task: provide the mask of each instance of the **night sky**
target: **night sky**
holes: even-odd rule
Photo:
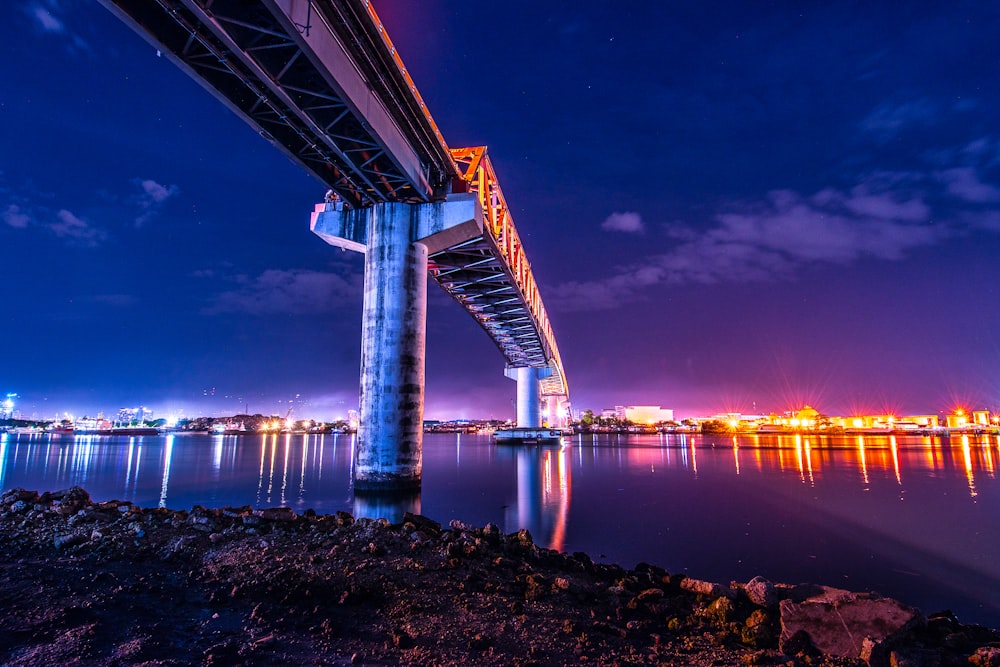
[[[723,411],[780,412],[808,403],[829,414],[868,413],[931,414],[956,406],[1000,408],[1000,261],[1000,9],[996,3],[803,2],[459,2],[455,0],[375,0],[375,5],[450,147],[487,145],[557,334],[575,411],[634,404],[674,407],[679,417]],[[94,413],[143,404],[162,416],[259,412],[331,419],[358,405],[362,256],[329,247],[308,231],[309,214],[326,190],[100,5],[88,0],[7,0],[0,9],[0,393],[17,392],[25,414]],[[503,377],[503,358],[473,319],[431,282],[429,286],[426,417],[513,417],[514,384]]]

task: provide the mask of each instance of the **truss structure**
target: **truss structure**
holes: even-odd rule
[[[485,147],[450,150],[462,173],[462,182],[467,191],[477,194],[484,215],[483,235],[429,256],[430,272],[437,282],[473,316],[496,343],[511,367],[548,367],[552,371],[550,376],[542,380],[542,396],[568,396],[565,375],[554,335],[532,271]]]
[[[447,187],[457,174],[445,143],[371,4],[340,0],[101,0],[103,5],[131,25],[279,149],[306,168],[353,208],[385,201],[421,202],[444,196]]]

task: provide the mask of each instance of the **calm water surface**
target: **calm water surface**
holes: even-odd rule
[[[355,498],[351,486],[352,435],[301,436],[230,436],[184,435],[148,437],[36,436],[0,434],[0,487],[52,490],[80,484],[97,500],[118,499],[185,510],[194,505],[312,508],[319,512],[350,511],[360,516],[399,516],[405,508],[445,522],[453,518],[480,525],[493,521],[508,532],[528,527],[539,544],[568,552],[585,551],[598,559],[633,566],[642,560],[713,581],[747,580],[759,574],[778,581],[823,583],[858,590],[872,589],[931,611],[950,608],[966,621],[1000,627],[1000,439],[996,436],[937,438],[904,437],[710,436],[589,436],[566,438],[561,447],[497,448],[487,436],[425,435],[423,492],[396,506]]]

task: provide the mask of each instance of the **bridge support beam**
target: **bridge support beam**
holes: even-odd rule
[[[461,195],[444,202],[417,205],[386,203],[363,209],[345,209],[338,201],[318,205],[312,216],[312,230],[332,245],[365,253],[364,287],[358,435],[355,446],[354,489],[361,492],[394,492],[421,487],[428,254],[482,233],[482,212],[474,197]]]
[[[518,428],[538,428],[542,426],[542,416],[540,386],[540,380],[550,376],[552,372],[550,368],[520,367],[508,367],[505,371],[505,376],[517,382],[516,405],[516,420]]]

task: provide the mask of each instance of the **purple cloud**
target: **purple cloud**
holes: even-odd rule
[[[350,299],[357,301],[360,297],[362,276],[350,274],[345,277],[337,274],[310,270],[281,270],[274,269],[265,271],[254,279],[243,275],[235,277],[237,288],[220,293],[203,312],[207,314],[246,313],[257,315],[292,314],[309,314],[332,311]]]
[[[630,233],[641,233],[645,230],[640,214],[633,212],[615,212],[608,216],[601,224],[601,228],[606,231]]]
[[[55,16],[45,7],[38,3],[31,3],[27,9],[29,15],[33,17],[41,28],[47,32],[60,34],[65,32],[65,26],[63,22]]]
[[[945,185],[948,193],[965,202],[983,204],[996,203],[1000,202],[1000,188],[981,181],[975,169],[971,167],[959,167],[938,172],[937,176]]]
[[[867,256],[889,261],[903,259],[912,249],[931,245],[955,234],[961,222],[935,220],[923,196],[911,192],[915,176],[881,173],[847,191],[827,188],[808,196],[789,190],[774,190],[761,202],[732,204],[714,216],[707,230],[673,224],[666,228],[666,237],[673,247],[628,266],[618,267],[614,274],[601,280],[567,282],[547,290],[548,301],[555,309],[612,308],[643,297],[654,285],[715,284],[730,282],[759,282],[787,278],[804,265],[819,263],[846,265]],[[987,230],[986,220],[978,228]]]
[[[162,185],[151,179],[145,179],[139,183],[148,198],[155,203],[161,203],[178,192],[178,188],[174,185],[166,186]]]
[[[12,204],[10,204],[3,215],[4,222],[8,225],[15,228],[26,228],[29,224],[31,220],[29,215],[21,211],[19,206]]]
[[[96,247],[107,238],[106,232],[89,224],[66,209],[62,209],[57,212],[56,216],[58,221],[48,225],[49,229],[59,238],[87,247]]]
[[[69,40],[69,50],[74,53],[90,53],[91,49],[88,43],[80,35],[73,33],[68,27],[65,19],[62,15],[66,9],[56,0],[44,0],[29,3],[25,8],[27,14],[43,32],[53,35],[57,35]]]
[[[152,179],[134,179],[134,183],[140,188],[142,192],[130,198],[129,202],[141,209],[142,213],[135,218],[134,223],[137,228],[142,227],[156,217],[164,202],[177,195],[180,191],[176,185],[163,185]]]

